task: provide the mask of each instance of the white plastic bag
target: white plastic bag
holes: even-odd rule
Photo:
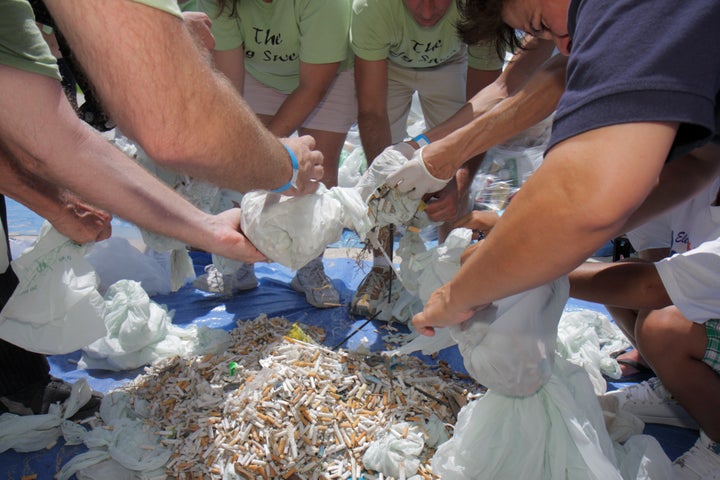
[[[259,250],[271,260],[295,270],[300,268],[321,254],[328,245],[341,239],[343,228],[353,229],[362,240],[371,227],[367,211],[367,207],[356,190],[352,188],[333,187],[329,190],[322,186],[314,194],[295,197],[289,197],[263,191],[254,191],[243,196],[242,203],[242,231]]]
[[[381,472],[385,475],[397,478],[406,478],[416,473],[420,463],[419,456],[424,447],[424,440],[417,426],[406,422],[402,422],[391,425],[387,432],[369,445],[363,456],[363,465],[368,469]]]
[[[107,314],[105,319],[108,335],[83,348],[83,354],[78,364],[82,368],[102,369],[116,371],[133,369],[151,363],[157,359],[174,355],[200,354],[220,350],[226,346],[230,335],[223,330],[192,326],[184,328],[171,324],[172,316],[165,307],[152,301],[137,281],[121,280],[111,286],[106,293]]]
[[[138,281],[149,295],[166,294],[171,292],[169,257],[165,254],[159,254],[150,248],[144,253],[132,245],[126,238],[116,237],[111,238],[95,244],[86,256],[86,258],[94,268],[99,278],[99,293],[104,294],[111,285],[122,279]]]
[[[356,147],[349,153],[340,166],[338,170],[338,186],[343,187],[355,187],[362,176],[363,172],[367,170],[367,163],[362,146]]]
[[[73,385],[70,395],[63,404],[51,404],[47,414],[29,415],[23,416],[7,413],[0,415],[0,453],[10,449],[20,452],[32,452],[51,447],[62,434],[65,438],[66,444],[71,445],[81,444],[86,433],[85,427],[68,420],[92,397],[92,390],[85,379],[81,378]]]
[[[65,464],[57,476],[58,480],[66,480],[76,473],[78,478],[104,479],[109,478],[118,479],[129,478],[165,478],[165,466],[171,457],[172,451],[161,444],[161,438],[143,424],[143,413],[129,404],[127,392],[115,391],[104,396],[101,405],[100,412],[103,422],[112,428],[97,427],[87,433],[83,441],[89,450],[73,458]]]
[[[526,397],[508,397],[492,390],[479,399],[471,402],[462,409],[458,417],[453,438],[439,447],[432,461],[433,472],[444,480],[538,479],[601,480],[621,479],[612,443],[605,430],[603,416],[585,371],[558,357],[554,363],[555,372],[550,379],[536,394]]]
[[[11,263],[20,283],[0,314],[0,337],[27,350],[45,354],[62,354],[74,351],[105,335],[104,317],[104,303],[97,289],[98,281],[94,270],[85,257],[90,245],[78,245],[54,229],[49,222],[44,222],[35,245]]]
[[[491,389],[510,397],[525,397],[533,394],[549,380],[555,355],[558,323],[568,297],[569,284],[566,276],[531,290],[502,299],[479,311],[470,319],[457,326],[449,327],[450,333],[458,344],[466,368],[474,379]]]

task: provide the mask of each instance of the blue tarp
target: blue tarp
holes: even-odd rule
[[[348,258],[324,258],[327,273],[340,293],[341,308],[317,309],[306,303],[304,296],[289,287],[293,274],[288,268],[274,263],[256,264],[256,272],[260,282],[259,288],[231,297],[219,297],[199,291],[188,285],[173,294],[156,296],[152,299],[174,311],[173,322],[178,325],[194,325],[231,330],[238,321],[253,319],[262,314],[270,316],[283,316],[292,321],[323,327],[326,333],[326,345],[334,347],[366,322],[366,318],[356,318],[349,314],[348,307],[355,289],[369,269],[367,262],[360,263]],[[61,438],[53,449],[24,454],[10,451],[0,454],[0,478],[19,479],[26,475],[36,474],[38,480],[52,479],[57,471],[72,457],[86,450],[83,446],[65,446]],[[80,351],[69,354],[50,356],[51,374],[71,382],[84,377],[95,390],[106,393],[140,374],[142,369],[121,373],[78,369],[76,364],[80,357]],[[658,439],[672,460],[690,448],[697,438],[697,432],[680,428],[648,424],[645,431]],[[349,339],[341,348],[352,350],[362,344],[374,350],[384,349],[382,338],[387,332],[385,322],[373,321]],[[8,203],[11,234],[36,235],[42,221],[13,202]],[[465,373],[461,357],[455,347],[442,352],[434,359],[423,357],[427,362],[445,361],[456,370]],[[607,314],[606,310],[600,305],[570,299],[565,310],[592,309]],[[208,253],[192,252],[196,273],[201,274],[205,265],[211,261]],[[358,245],[349,232],[334,248]],[[115,232],[132,227],[118,220],[114,226]],[[406,333],[405,326],[393,325]],[[623,385],[616,383],[611,388]]]

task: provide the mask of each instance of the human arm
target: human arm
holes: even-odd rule
[[[433,201],[429,202],[426,211],[430,220],[447,222],[457,220],[459,215],[465,213],[473,180],[482,162],[483,158],[482,154],[475,156],[458,167],[451,181],[439,192],[433,195]],[[483,70],[467,67],[466,97],[470,99],[489,85],[496,81],[501,73],[501,70]]]
[[[0,95],[0,151],[30,175],[41,178],[61,191],[67,189],[93,205],[117,215],[146,229],[178,239],[190,245],[237,260],[256,261],[265,258],[239,231],[240,211],[236,208],[215,216],[200,211],[129,158],[76,116],[64,95],[58,81],[48,77],[0,65],[0,91],[14,92],[14,95]],[[27,200],[28,196],[16,189],[19,201]],[[44,214],[51,210],[41,205],[34,205]]]
[[[435,327],[459,323],[465,312],[507,296],[539,286],[571,271],[587,258],[605,242],[617,235],[633,211],[639,206],[655,185],[675,136],[678,124],[650,122],[621,124],[595,129],[563,141],[549,151],[543,163],[523,185],[485,241],[473,252],[452,280],[431,295],[437,298],[412,320],[414,325],[426,335]],[[563,248],[548,248],[562,241]]]
[[[213,51],[216,43],[211,31],[211,25],[212,23],[209,17],[206,13],[194,11],[183,11],[183,19],[197,44],[205,49],[209,52]]]
[[[358,127],[360,134],[362,146],[369,163],[380,154],[385,147],[389,146],[392,142],[389,119],[387,113],[387,86],[388,76],[386,59],[373,61],[363,59],[356,56],[354,69],[358,103]]]
[[[243,46],[228,50],[214,50],[212,55],[215,67],[227,77],[240,95],[243,95],[245,69],[244,68],[244,49]]]
[[[422,162],[425,175],[418,178],[448,179],[466,161],[543,120],[554,110],[564,89],[566,58],[558,55],[549,59],[553,47],[553,43],[532,38],[525,49],[519,52],[495,81],[481,90],[452,117],[424,134],[432,143],[425,147],[420,155],[402,168],[408,172],[399,171],[392,180],[397,183],[404,181],[415,182],[412,170],[417,168],[417,163]],[[415,187],[409,184],[404,188]]]
[[[181,18],[133,1],[98,2],[86,0],[73,1],[47,0],[48,7],[91,80],[109,113],[127,136],[137,141],[154,160],[165,167],[180,171],[223,187],[243,192],[253,189],[273,189],[285,184],[293,175],[288,153],[277,139],[260,122],[225,77],[213,69],[207,56],[193,39],[189,30]],[[307,143],[295,152],[301,166],[297,184],[301,193],[314,191],[323,174],[321,153],[309,150]],[[299,193],[293,189],[286,193]]]
[[[432,143],[423,156],[428,170],[434,175],[441,178],[473,156],[483,152],[541,121],[553,112],[564,90],[565,78],[566,57],[557,55],[546,61],[521,88],[504,98],[487,111],[483,111],[483,105],[492,104],[492,97],[498,93],[498,85],[492,85],[470,101],[473,106],[473,119],[468,123],[456,129]],[[431,140],[441,133],[429,132]],[[538,54],[526,53],[533,56]]]
[[[654,263],[637,259],[629,259],[614,263],[598,262],[584,262],[569,274],[570,290],[571,297],[601,304],[633,309],[658,309],[671,305],[672,303]]]
[[[108,213],[84,203],[75,195],[25,170],[7,155],[1,154],[0,159],[0,175],[3,179],[0,189],[0,193],[21,203],[48,221],[61,233],[79,244],[104,240],[110,237],[112,216]]]
[[[427,206],[425,210],[430,220],[437,222],[439,221],[446,222],[457,220],[459,215],[466,212],[469,199],[470,191],[474,177],[482,161],[483,156],[477,156],[462,165],[455,173],[452,179],[443,189],[436,193],[429,195],[430,198],[426,198]]]
[[[704,146],[696,149],[683,157],[672,161],[666,164],[663,169],[658,184],[639,208],[629,218],[622,231],[627,232],[650,220],[670,208],[692,197],[703,189],[720,175],[720,145],[713,143],[709,143]]]
[[[270,131],[280,137],[287,137],[297,130],[317,106],[324,97],[338,72],[339,62],[332,63],[314,64],[301,61],[299,72],[299,85],[293,92],[288,95],[268,125]]]

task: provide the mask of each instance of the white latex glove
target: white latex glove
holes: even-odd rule
[[[367,200],[370,195],[379,187],[384,184],[388,175],[402,167],[413,155],[415,151],[413,147],[407,143],[403,142],[387,147],[376,157],[372,161],[370,165],[355,187],[360,192],[362,200]]]
[[[433,176],[427,169],[422,156],[422,152],[425,147],[422,147],[415,151],[411,159],[401,167],[387,177],[386,182],[390,187],[395,187],[401,192],[406,193],[410,199],[417,200],[422,198],[425,194],[439,191],[443,189],[452,178],[446,179],[439,179]]]

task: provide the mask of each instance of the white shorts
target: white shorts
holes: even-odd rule
[[[440,66],[427,68],[411,68],[401,67],[388,60],[388,91],[387,106],[393,144],[403,141],[407,138],[407,121],[411,106],[413,94],[417,91],[427,130],[441,123],[458,111],[466,102],[467,57],[465,47],[460,52]]]
[[[353,70],[351,69],[338,74],[328,90],[327,94],[301,125],[305,128],[346,134],[357,120],[357,103]],[[258,114],[273,116],[278,110],[289,94],[285,94],[263,84],[246,72],[244,80],[244,98],[254,112]]]

